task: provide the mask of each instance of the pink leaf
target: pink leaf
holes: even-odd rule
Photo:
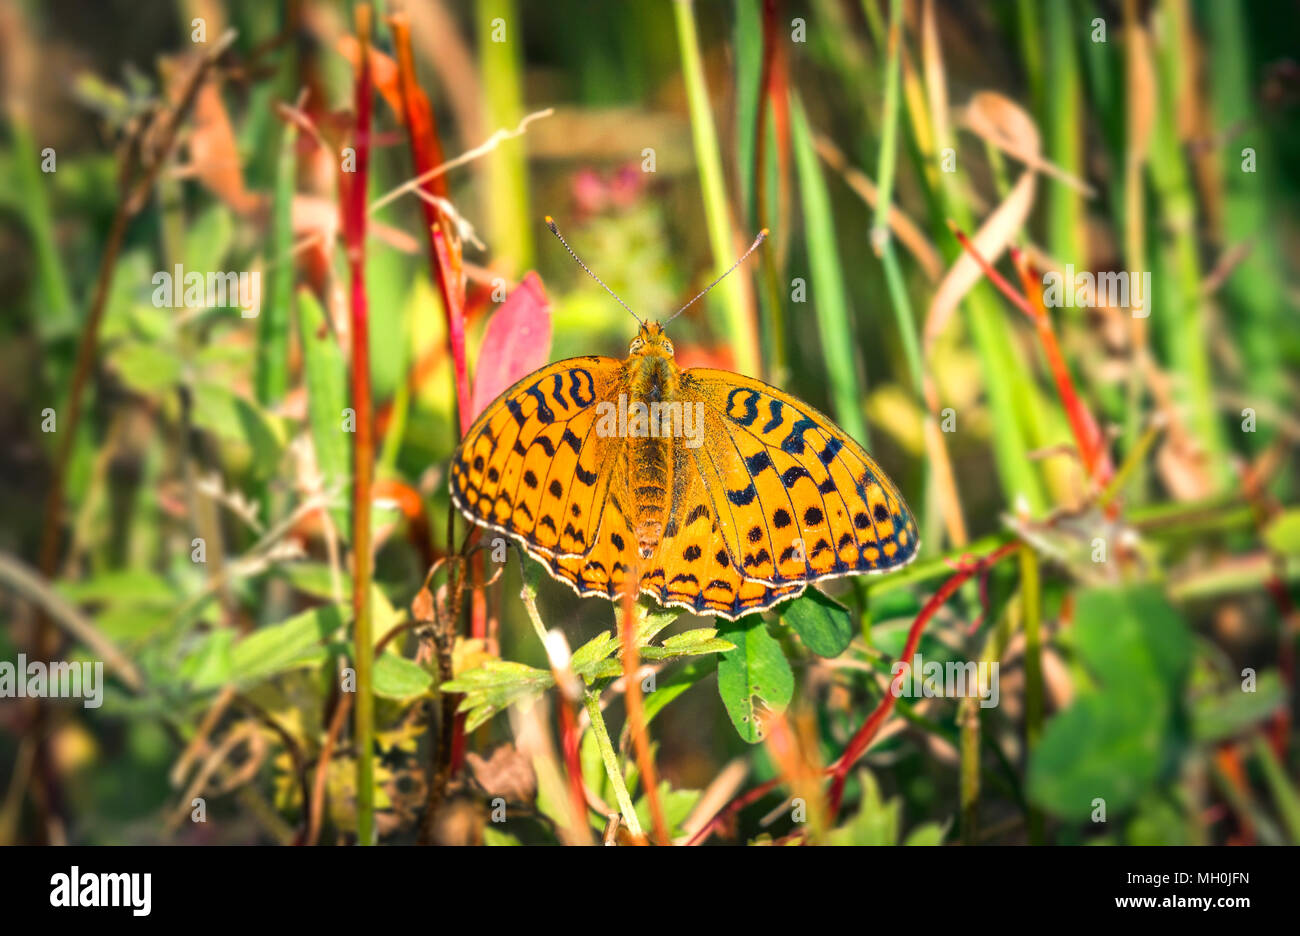
[[[549,362],[552,333],[549,301],[540,278],[535,272],[529,272],[488,322],[474,376],[472,412],[475,417],[502,392],[521,378]]]

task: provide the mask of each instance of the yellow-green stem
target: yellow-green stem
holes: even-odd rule
[[[598,693],[590,691],[585,694],[584,701],[603,762],[622,814],[630,832],[636,838],[644,838],[635,809],[627,789],[622,771],[600,708],[600,698]]]

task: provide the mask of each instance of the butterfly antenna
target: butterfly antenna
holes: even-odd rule
[[[573,259],[588,275],[600,285],[641,324],[645,324],[619,296],[584,263],[576,254],[559,231],[552,217],[548,215],[545,218],[545,222],[551,233],[555,235]]]
[[[767,228],[763,228],[759,233],[749,248],[732,266],[679,309],[663,323],[664,328],[679,315],[700,299],[738,267],[751,255],[766,238],[769,232]]]

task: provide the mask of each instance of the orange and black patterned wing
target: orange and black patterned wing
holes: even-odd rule
[[[623,362],[611,358],[590,356],[566,360],[540,369],[513,385],[484,410],[469,430],[451,461],[450,491],[454,502],[469,520],[516,537],[536,557],[556,573],[555,557],[588,554],[609,487],[610,473],[605,467],[606,458],[619,440],[602,438],[595,430],[597,402],[617,395]]]
[[[720,370],[694,369],[683,372],[681,397],[686,405],[702,400],[706,408],[704,444],[687,452],[697,465],[701,486],[682,490],[684,502],[674,510],[675,527],[660,549],[668,588],[675,577],[679,588],[699,586],[706,602],[710,597],[706,585],[736,574],[744,581],[783,590],[842,575],[883,572],[906,564],[914,558],[920,545],[915,519],[894,484],[864,449],[815,408],[761,381]],[[783,599],[779,594],[764,607]]]
[[[717,479],[713,453],[725,440],[726,431],[719,417],[706,411],[702,445],[692,448],[680,439],[674,440],[675,486],[671,515],[657,553],[641,576],[641,591],[655,597],[661,604],[685,607],[697,613],[718,615],[732,620],[762,611],[799,594],[805,587],[803,582],[778,585],[751,579],[741,565],[743,540],[736,535],[738,529],[733,507],[725,499]]]

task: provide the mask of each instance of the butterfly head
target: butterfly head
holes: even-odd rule
[[[640,327],[637,336],[633,338],[629,346],[629,355],[644,356],[655,355],[671,359],[674,355],[674,347],[661,324],[657,322],[644,322]]]

